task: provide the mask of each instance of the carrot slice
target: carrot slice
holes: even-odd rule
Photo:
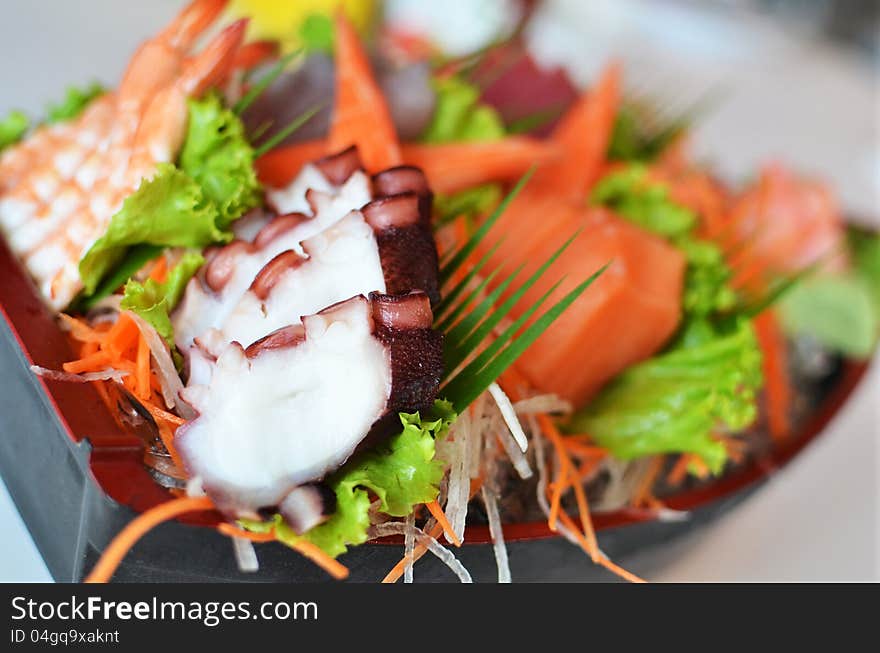
[[[276,539],[274,532],[266,533],[257,533],[244,530],[225,522],[217,525],[217,531],[229,537],[236,537],[248,540],[255,543],[263,543],[275,541]]]
[[[620,101],[621,67],[615,61],[605,69],[595,86],[582,96],[563,116],[550,138],[566,154],[555,163],[545,166],[536,174],[533,185],[579,201],[597,179],[605,159]]]
[[[425,144],[409,143],[402,145],[402,155],[404,163],[421,168],[425,173],[434,192],[448,194],[490,182],[516,180],[533,166],[547,164],[559,158],[559,149],[555,143],[522,136],[511,136],[493,141],[459,142],[436,144]]]
[[[326,143],[322,140],[315,140],[272,149],[255,161],[255,167],[259,180],[265,185],[273,187],[282,187],[287,185],[299,172],[305,165],[323,156],[326,152]]]
[[[432,515],[442,527],[446,535],[449,539],[456,547],[460,547],[462,543],[458,536],[455,533],[442,508],[436,500],[435,500],[425,504]]]
[[[319,566],[334,578],[339,580],[347,577],[349,573],[349,569],[327,554],[317,546],[305,540],[299,540],[288,545]]]
[[[103,583],[109,580],[127,553],[141,537],[158,524],[188,512],[213,510],[214,506],[208,497],[184,497],[171,500],[148,510],[130,522],[111,542],[92,571],[85,580],[86,583]]]
[[[367,170],[374,172],[402,164],[402,158],[393,122],[383,94],[373,75],[368,58],[357,33],[343,12],[338,11],[335,23],[335,62],[336,66],[335,105],[327,145],[326,153],[334,153],[355,145]]]
[[[765,379],[765,395],[768,425],[772,437],[777,440],[785,439],[790,433],[789,415],[793,393],[789,381],[787,369],[787,354],[785,340],[779,328],[774,312],[768,310],[759,315],[754,321],[760,347],[763,354],[763,368]]]
[[[111,361],[110,355],[104,351],[99,351],[77,360],[64,363],[62,367],[65,372],[74,374],[92,371],[98,371],[108,366]]]

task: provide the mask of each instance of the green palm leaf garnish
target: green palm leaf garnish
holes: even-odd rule
[[[469,290],[502,241],[496,242],[448,292],[435,310],[435,328],[444,333],[444,363],[447,376],[439,394],[451,402],[456,411],[462,411],[491,385],[586,289],[605,270],[606,265],[576,287],[543,313],[540,317],[527,327],[528,322],[560,286],[562,279],[554,284],[497,337],[487,342],[495,330],[576,238],[576,232],[546,261],[530,276],[518,286],[513,284],[526,265],[519,265],[490,292],[484,294],[501,270],[497,268],[488,271],[473,288]],[[533,175],[533,169],[524,175],[496,209],[461,247],[445,261],[441,268],[441,281],[446,284],[458,272],[495,224],[503,212]],[[484,349],[465,365],[467,359],[484,345]],[[500,304],[495,305],[508,290],[511,295]]]
[[[240,98],[233,107],[233,111],[239,115],[249,107],[275,80],[279,77],[290,62],[303,51],[298,49],[287,54],[278,60],[275,65]]]
[[[456,251],[447,262],[441,266],[439,278],[441,285],[446,283],[473,252],[502,214],[519,193],[534,173],[534,166],[520,179],[511,191],[499,204],[495,210],[474,233],[463,246]]]

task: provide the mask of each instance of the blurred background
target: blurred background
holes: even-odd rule
[[[880,3],[876,0],[548,0],[539,3],[514,0],[387,0],[383,8],[388,24],[423,36],[454,55],[474,51],[512,30],[523,12],[532,12],[524,37],[541,66],[562,66],[583,86],[610,56],[624,61],[628,90],[651,94],[672,112],[710,93],[712,104],[692,132],[694,150],[732,183],[745,182],[764,161],[782,159],[799,170],[829,179],[851,219],[880,228]],[[869,377],[823,437],[741,507],[713,527],[647,556],[643,567],[657,570],[647,578],[663,581],[879,580],[880,576],[880,509],[877,475],[880,434],[880,374],[875,364]],[[123,3],[113,0],[0,0],[3,20],[0,24],[0,115],[17,108],[36,116],[69,85],[97,80],[113,86],[138,42],[159,29],[182,4],[180,0]],[[8,496],[0,484],[0,522],[6,525],[0,549],[0,581],[51,580]],[[233,0],[242,7],[253,6],[285,16],[295,4],[333,5],[333,0]],[[378,4],[368,0],[345,0],[366,21]]]

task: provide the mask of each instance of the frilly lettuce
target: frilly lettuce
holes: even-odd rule
[[[216,96],[210,95],[203,99],[189,101],[189,123],[181,154],[179,167],[168,163],[159,165],[154,177],[143,181],[138,189],[124,201],[122,208],[114,215],[104,235],[95,242],[80,262],[79,269],[86,295],[92,295],[102,279],[115,267],[123,263],[132,248],[145,245],[168,247],[202,248],[213,243],[227,242],[233,237],[228,227],[235,219],[260,203],[260,191],[253,166],[253,150],[246,140],[241,122],[232,112],[224,108]]]
[[[179,159],[179,167],[201,187],[207,200],[215,206],[218,213],[217,226],[224,230],[236,219],[260,203],[261,194],[254,167],[254,152],[246,138],[243,123],[231,110],[224,108],[217,95],[209,95],[203,100],[189,100],[189,120],[187,133]]]
[[[578,432],[586,432],[616,457],[625,460],[651,455],[675,452],[697,453],[715,474],[720,471],[726,459],[726,449],[711,433],[720,425],[735,431],[747,427],[756,417],[756,392],[762,383],[761,358],[753,328],[749,320],[737,320],[732,331],[722,333],[710,328],[701,336],[693,333],[684,338],[687,343],[630,368],[613,380],[588,407],[575,416],[570,427]]]
[[[30,122],[26,115],[22,111],[13,110],[5,117],[0,120],[0,151],[20,141],[28,130]]]
[[[415,505],[428,502],[437,498],[439,484],[444,472],[445,464],[435,459],[435,441],[445,435],[456,414],[448,402],[436,401],[430,417],[421,418],[418,412],[413,414],[400,413],[402,431],[374,449],[353,458],[325,482],[334,491],[337,501],[336,511],[330,519],[300,536],[293,532],[278,515],[266,522],[243,520],[239,522],[244,528],[257,532],[274,532],[278,541],[290,543],[304,538],[333,557],[340,555],[350,547],[366,541],[369,522],[370,493],[380,500],[380,511],[391,516],[403,516],[411,513]]]
[[[189,280],[204,262],[204,258],[198,252],[186,252],[170,271],[165,282],[161,283],[149,278],[143,284],[131,278],[124,287],[124,295],[121,301],[121,308],[135,312],[151,324],[168,343],[173,346],[173,328],[169,315],[180,299]]]
[[[457,76],[433,80],[436,96],[436,107],[431,122],[420,138],[425,143],[440,143],[460,141],[479,141],[504,138],[506,132],[502,119],[495,109],[480,102],[480,90]],[[474,216],[486,213],[500,201],[503,192],[498,184],[485,184],[448,196],[438,196],[434,204],[441,221],[463,215]]]
[[[72,86],[67,89],[64,99],[58,103],[48,105],[46,122],[51,124],[71,120],[75,118],[94,100],[103,94],[105,90],[103,86],[97,82],[93,82],[84,89]]]
[[[215,242],[225,242],[231,239],[232,235],[217,227],[218,213],[216,207],[206,199],[201,187],[189,176],[171,164],[161,164],[153,178],[142,182],[139,188],[125,200],[121,209],[113,217],[104,235],[95,242],[80,262],[79,271],[87,293],[91,294],[105,274],[125,257],[129,247],[146,243],[155,245],[200,248]]]

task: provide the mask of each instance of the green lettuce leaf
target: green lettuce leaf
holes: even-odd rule
[[[204,263],[204,258],[198,252],[187,252],[170,271],[165,282],[160,283],[150,278],[143,284],[133,279],[129,279],[124,288],[124,294],[120,304],[123,309],[132,311],[141,316],[173,347],[174,340],[173,328],[169,315],[179,301],[189,280]]]
[[[179,167],[200,186],[207,200],[215,206],[218,212],[217,226],[224,230],[236,219],[261,203],[261,192],[254,168],[254,153],[245,135],[243,123],[231,110],[225,108],[217,95],[210,94],[203,99],[189,101],[189,119],[187,133],[179,159]]]
[[[870,290],[872,301],[880,315],[880,233],[872,232],[856,227],[850,227],[847,234],[849,247],[855,272],[864,282]]]
[[[640,164],[632,164],[606,176],[596,184],[591,194],[591,202],[596,205],[604,205],[643,228],[664,237],[671,238],[689,235],[697,223],[697,216],[691,211],[672,202],[665,185],[649,182],[646,167]]]
[[[204,99],[188,101],[189,121],[178,167],[171,164],[160,164],[154,177],[143,182],[112,218],[105,234],[95,242],[80,262],[79,269],[87,298],[95,293],[102,279],[116,269],[127,269],[124,263],[130,259],[129,252],[144,246],[202,248],[214,243],[228,242],[233,237],[227,228],[236,219],[260,203],[260,189],[253,166],[253,151],[245,138],[243,124],[232,111],[224,108],[216,95],[208,95]]]
[[[437,102],[432,120],[419,140],[426,143],[436,143],[493,140],[503,138],[506,133],[504,123],[495,109],[480,102],[480,92],[477,87],[458,77],[453,77],[434,79]],[[441,224],[460,215],[475,216],[486,214],[501,200],[502,192],[499,184],[487,184],[465,190],[450,196],[437,196],[435,206]]]
[[[121,209],[113,217],[104,235],[95,242],[80,262],[79,271],[87,294],[93,293],[101,279],[122,260],[131,246],[145,244],[173,247],[201,248],[216,242],[228,242],[233,236],[217,226],[218,214],[215,205],[207,200],[200,186],[189,176],[170,164],[161,164],[153,178],[142,182],[139,188],[125,200]]]
[[[243,527],[256,532],[270,532],[274,527],[277,540],[290,544],[304,538],[319,547],[329,555],[335,557],[345,552],[349,546],[355,546],[366,541],[369,524],[368,512],[370,504],[368,491],[381,500],[380,511],[393,516],[403,516],[411,513],[415,505],[431,501],[437,498],[445,464],[435,459],[435,440],[444,437],[456,415],[448,402],[436,401],[430,416],[423,418],[417,413],[399,415],[403,428],[401,432],[376,448],[350,460],[325,482],[336,494],[337,510],[331,518],[302,535],[298,535],[285,525],[279,515],[266,522],[243,520],[239,522]]]
[[[47,111],[47,117],[46,122],[51,124],[71,120],[79,116],[86,107],[95,99],[100,96],[105,92],[105,88],[97,82],[93,82],[87,87],[83,89],[71,86],[67,90],[64,98],[61,102],[49,105]]]
[[[5,117],[0,120],[0,151],[19,142],[28,130],[30,122],[26,115],[22,111],[13,110]]]
[[[334,26],[331,17],[325,14],[315,13],[307,16],[300,27],[299,32],[300,41],[304,50],[308,52],[321,52],[327,54],[332,54],[334,50]]]
[[[757,414],[756,393],[762,382],[761,357],[753,328],[749,320],[738,320],[730,332],[718,333],[711,326],[694,324],[682,340],[682,345],[628,369],[611,382],[588,407],[576,415],[569,426],[572,431],[589,433],[602,446],[610,450],[616,458],[625,460],[665,453],[697,453],[715,474],[721,470],[726,459],[726,451],[723,445],[712,437],[713,430],[720,427],[732,430],[743,429],[753,422]]]
[[[869,284],[857,274],[819,276],[803,280],[780,301],[779,308],[783,328],[787,333],[799,335],[810,335],[827,348],[855,358],[866,358],[871,355],[880,329],[880,314],[873,300]]]

